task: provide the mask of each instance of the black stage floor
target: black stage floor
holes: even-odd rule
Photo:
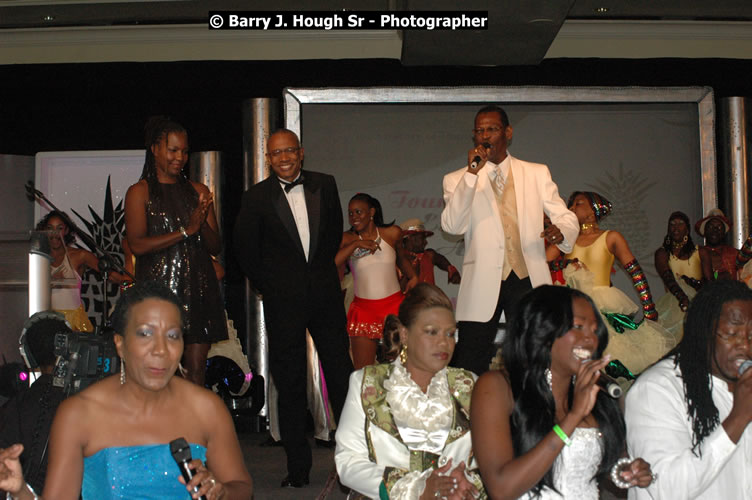
[[[310,485],[300,489],[290,488],[281,488],[280,484],[286,475],[286,461],[283,447],[275,447],[261,446],[268,438],[268,433],[245,433],[241,431],[238,435],[246,465],[251,474],[254,484],[254,500],[300,500],[329,499],[338,500],[347,498],[347,491],[342,488],[335,477],[334,460],[334,449],[322,448],[315,445],[313,438],[309,439],[312,446],[313,456],[313,467],[310,474]]]

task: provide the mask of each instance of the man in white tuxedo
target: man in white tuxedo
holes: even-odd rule
[[[473,135],[474,147],[468,151],[468,166],[446,175],[443,181],[443,194],[446,205],[441,216],[441,226],[447,233],[465,236],[465,252],[456,313],[459,330],[459,340],[451,364],[480,374],[487,371],[493,352],[493,344],[502,310],[510,324],[520,297],[534,287],[552,282],[545,254],[544,238],[564,252],[570,252],[579,232],[578,218],[567,209],[546,165],[527,162],[508,155],[507,146],[513,135],[506,112],[498,106],[490,105],[483,108],[476,114]],[[551,224],[544,228],[544,213],[550,217]]]

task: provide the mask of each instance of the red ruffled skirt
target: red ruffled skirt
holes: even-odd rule
[[[391,295],[381,299],[365,299],[355,296],[353,301],[350,306],[347,316],[347,328],[349,336],[354,337],[365,337],[373,339],[382,339],[384,321],[387,315],[392,314],[398,314],[399,307],[404,297],[403,292],[399,291]]]

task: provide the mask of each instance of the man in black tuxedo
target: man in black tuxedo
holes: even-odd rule
[[[323,368],[329,396],[336,420],[340,416],[348,389],[349,376],[353,368],[348,352],[349,347],[343,301],[334,260],[343,233],[343,217],[335,180],[329,175],[301,170],[304,152],[295,133],[282,128],[270,136],[267,143],[267,154],[273,173],[269,178],[253,186],[244,194],[234,233],[236,256],[251,284],[262,293],[268,338],[270,368],[278,393],[280,433],[287,456],[288,475],[282,482],[282,487],[301,487],[308,484],[312,458],[309,444],[305,436],[306,412],[306,328],[314,340]]]

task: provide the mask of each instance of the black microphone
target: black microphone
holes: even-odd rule
[[[29,201],[35,201],[36,197],[36,191],[35,186],[33,181],[30,180],[26,183],[25,188],[26,192],[26,196]]]
[[[474,170],[478,168],[478,166],[481,161],[481,157],[477,154],[473,159],[470,165],[470,168]],[[481,144],[485,149],[488,149],[492,146],[488,143],[486,142]]]
[[[749,368],[752,367],[752,360],[748,359],[747,358],[740,366],[738,370],[738,376],[742,376],[745,371]]]
[[[192,479],[194,471],[189,468],[189,464],[192,459],[190,449],[188,444],[184,438],[181,437],[174,440],[169,443],[171,455],[177,464],[183,477],[187,484]],[[198,500],[207,500],[206,495],[201,495]],[[198,491],[198,487],[194,487],[194,492]]]
[[[611,398],[617,399],[623,395],[623,391],[616,381],[611,377],[602,371],[601,371],[599,377],[596,382],[600,389],[607,393]]]

